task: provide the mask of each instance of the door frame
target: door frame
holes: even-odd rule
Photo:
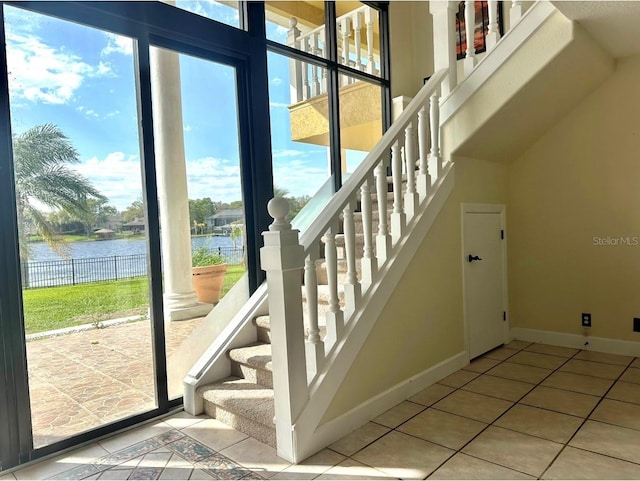
[[[465,214],[500,214],[501,228],[504,233],[504,239],[502,245],[502,288],[503,310],[506,314],[506,319],[503,323],[503,340],[506,345],[510,340],[510,321],[508,295],[508,289],[507,242],[508,238],[506,226],[506,205],[502,204],[474,203],[461,203],[461,257],[462,279],[464,331],[464,343],[468,361],[470,356],[469,347],[469,315],[470,309],[468,305],[468,299],[466,283],[466,276],[465,272],[467,249],[465,245]]]

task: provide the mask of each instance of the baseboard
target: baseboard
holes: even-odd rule
[[[541,343],[565,347],[596,351],[606,353],[634,356],[640,356],[640,342],[627,341],[608,338],[596,337],[550,331],[513,327],[510,331],[512,339]],[[584,345],[588,340],[588,345]]]
[[[432,384],[466,366],[469,362],[467,352],[463,351],[433,366],[414,376],[399,383],[376,396],[357,406],[346,413],[318,427],[300,458],[304,459],[343,437],[399,403],[411,397]]]

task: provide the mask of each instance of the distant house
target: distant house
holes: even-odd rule
[[[115,233],[114,231],[110,229],[103,228],[98,230],[97,230],[93,233],[97,236],[98,240],[109,240],[114,238]]]
[[[143,218],[137,218],[122,225],[122,232],[135,234],[144,233],[146,230],[146,220]]]
[[[107,229],[115,231],[120,231],[121,227],[125,222],[123,216],[120,214],[116,214],[118,215],[108,217],[106,221],[99,224],[98,225],[99,228]]]
[[[244,223],[244,213],[243,209],[227,209],[221,211],[215,215],[211,216],[206,219],[208,229],[219,230],[226,227],[230,228],[230,224],[239,222]]]

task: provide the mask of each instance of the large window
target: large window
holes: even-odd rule
[[[293,200],[293,217],[311,198],[331,195],[368,152],[388,124],[389,95],[386,4],[351,2],[262,2],[169,0],[160,2],[0,2],[0,66],[0,291],[0,470],[94,439],[165,413],[182,403],[181,383],[191,365],[185,360],[200,343],[196,330],[204,321],[203,309],[215,301],[197,301],[193,288],[191,262],[200,246],[220,256],[228,266],[222,296],[230,289],[247,297],[265,278],[258,261],[262,235],[272,221],[265,207],[275,192]]]
[[[265,7],[268,56],[270,106],[274,173],[274,182],[277,192],[289,197],[294,216],[304,203],[315,196],[327,199],[359,164],[379,139],[387,123],[388,72],[385,42],[386,10],[379,6],[357,2],[289,2],[267,1]]]

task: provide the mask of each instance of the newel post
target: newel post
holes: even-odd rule
[[[277,447],[278,455],[286,459],[295,459],[295,444],[292,427],[308,399],[302,300],[302,273],[304,266],[303,247],[299,245],[298,230],[292,230],[290,223],[285,219],[289,212],[289,204],[284,198],[274,198],[268,204],[267,210],[275,220],[269,227],[269,231],[263,233],[264,245],[261,249],[262,270],[266,270],[272,343],[273,385],[275,400],[275,416]]]
[[[442,87],[442,96],[445,97],[457,86],[456,42],[455,35],[455,18],[458,2],[448,1],[431,1],[429,4],[430,13],[433,18],[434,72],[443,69],[448,69],[448,76],[443,80]]]

